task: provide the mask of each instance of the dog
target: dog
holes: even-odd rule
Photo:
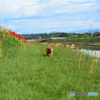
[[[48,46],[46,49],[47,56],[48,56],[52,57],[53,55],[53,47],[52,46]]]

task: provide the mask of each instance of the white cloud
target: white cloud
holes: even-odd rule
[[[61,10],[54,12],[57,13],[65,13],[69,10],[65,9],[67,10]]]
[[[91,6],[97,4],[95,3],[86,3],[85,6]]]
[[[100,28],[100,19],[99,21],[100,12],[99,14],[100,4],[98,0],[15,0],[0,0],[0,14],[1,14],[0,18],[0,22],[1,24],[4,23],[1,19],[8,18],[8,27],[14,30],[20,30],[20,32],[26,32],[26,31],[30,33],[38,32],[42,32],[47,30],[51,30],[51,29],[53,26],[54,30],[62,31],[73,30],[77,29],[76,30],[88,27],[89,29],[91,23],[96,27]]]
[[[0,9],[3,9],[1,10],[0,11],[1,12],[4,14],[4,13],[8,13],[8,16],[10,12],[10,15],[15,14],[17,18],[18,17],[29,16],[33,16],[39,13],[40,12],[38,12],[40,8],[38,4],[38,0],[33,0],[35,1],[31,0],[26,1],[28,0],[19,0],[15,1],[9,0],[11,1],[5,0],[2,2],[1,1]]]
[[[85,3],[83,4],[73,4],[68,6],[64,6],[56,11],[54,12],[57,13],[81,13],[87,11],[85,12],[90,12],[96,10],[97,7],[95,7],[96,3]]]

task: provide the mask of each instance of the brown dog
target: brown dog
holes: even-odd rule
[[[53,50],[52,46],[48,46],[46,49],[47,55],[51,57],[53,56]]]

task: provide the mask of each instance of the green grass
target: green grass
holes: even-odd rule
[[[75,60],[73,55],[75,54],[74,52],[67,48],[57,47],[53,46],[54,52],[54,53],[53,57],[50,57],[46,56],[46,52],[45,50],[48,44],[32,43],[31,42],[25,50],[23,50],[20,46],[20,51],[16,52],[14,56],[11,56],[11,54],[8,55],[6,63],[5,62],[6,57],[0,57],[0,100],[99,100],[100,98],[100,67],[98,67],[98,64],[96,64],[92,74],[90,71],[89,67],[92,65],[88,65],[92,62],[88,63],[87,61],[80,66],[80,70],[78,67],[78,60]],[[98,92],[98,96],[90,96],[79,96],[71,97],[70,94],[71,91],[78,92]],[[14,51],[14,48],[12,48],[12,51]],[[75,55],[79,56],[79,53]]]

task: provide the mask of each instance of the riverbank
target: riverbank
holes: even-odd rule
[[[89,49],[96,50],[100,50],[100,37],[71,37],[73,38],[59,39],[51,39],[45,42],[52,43],[50,42],[57,43],[55,42],[59,43],[62,43],[64,45],[72,45],[73,44],[80,48]]]

